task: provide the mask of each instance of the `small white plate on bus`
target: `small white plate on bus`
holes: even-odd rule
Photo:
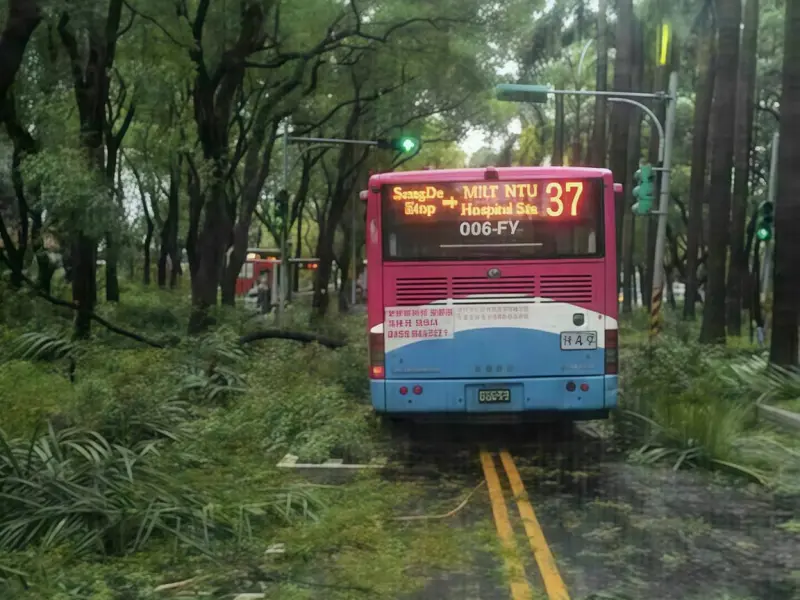
[[[593,331],[584,331],[580,332],[560,332],[560,344],[561,350],[592,350],[597,349],[597,333]]]
[[[482,389],[478,391],[478,403],[505,403],[511,401],[510,390],[508,389]]]

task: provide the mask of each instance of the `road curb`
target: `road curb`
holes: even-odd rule
[[[277,468],[294,469],[356,470],[365,469],[380,469],[385,467],[388,460],[384,457],[373,458],[369,463],[354,464],[356,463],[346,463],[341,459],[328,459],[321,463],[298,463],[299,457],[291,454],[286,454],[277,464]]]
[[[757,405],[758,415],[763,418],[786,429],[796,431],[800,431],[800,414],[772,406],[761,404]]]

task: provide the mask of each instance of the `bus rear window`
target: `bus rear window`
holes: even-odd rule
[[[384,259],[390,261],[414,261],[484,259],[525,259],[603,257],[603,182],[601,178],[581,179],[551,178],[522,181],[402,184],[384,186],[382,192],[382,214]]]

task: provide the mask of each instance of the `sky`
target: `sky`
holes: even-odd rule
[[[478,130],[473,129],[463,138],[459,144],[462,150],[470,156],[480,149],[486,146],[491,146],[495,151],[499,151],[502,144],[502,139],[489,139],[487,135]],[[498,75],[504,76],[509,75],[513,77],[517,77],[519,72],[519,65],[514,61],[507,61],[498,71]],[[521,133],[521,124],[518,119],[514,119],[509,125],[509,133]],[[549,10],[553,8],[556,0],[547,0],[544,10]],[[590,0],[589,5],[592,10],[597,10],[598,6],[598,0]]]
[[[478,150],[488,145],[499,151],[502,140],[497,139],[491,140],[482,132],[476,129],[471,129],[458,145],[470,156]],[[514,61],[507,61],[498,71],[498,75],[504,76],[509,75],[513,77],[517,77],[519,70],[519,65]],[[509,133],[518,133],[521,129],[521,124],[518,119],[514,119],[509,127]]]

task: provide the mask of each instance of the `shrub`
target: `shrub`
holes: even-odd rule
[[[624,351],[622,361],[621,410],[614,417],[618,438],[626,448],[633,449],[634,460],[651,463],[667,461],[676,469],[694,466],[726,469],[762,483],[766,481],[764,474],[749,466],[741,447],[754,421],[754,403],[746,389],[732,381],[728,367],[721,359],[725,353],[696,343],[683,342],[673,336],[663,335],[656,343]]]

